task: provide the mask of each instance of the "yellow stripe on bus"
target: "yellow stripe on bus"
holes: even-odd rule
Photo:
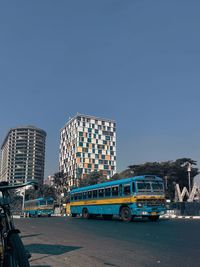
[[[131,197],[114,198],[104,199],[99,199],[93,200],[95,199],[89,200],[72,202],[71,201],[70,206],[89,205],[93,205],[108,204],[119,204],[128,203],[132,203],[137,201],[137,199],[152,199],[150,200],[157,199],[165,199],[164,197],[158,196],[136,196],[138,197],[133,196]]]
[[[53,209],[53,207],[51,206],[47,206],[43,207],[27,207],[23,209],[25,210],[40,210]]]

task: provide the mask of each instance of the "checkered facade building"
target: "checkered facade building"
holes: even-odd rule
[[[60,138],[59,168],[69,179],[68,183],[70,187],[74,185],[78,185],[79,179],[83,179],[88,174],[94,171],[102,171],[103,175],[109,179],[111,177],[116,173],[116,125],[115,121],[81,114],[77,114],[76,116],[69,120],[65,126],[61,129]]]

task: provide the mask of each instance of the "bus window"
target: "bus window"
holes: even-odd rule
[[[109,187],[107,188],[105,188],[105,195],[106,197],[110,197],[111,193],[111,188]]]
[[[41,200],[40,203],[41,207],[43,205],[46,205],[46,201],[45,200]]]
[[[53,201],[54,202],[52,199],[48,199],[50,200],[47,200],[47,205],[53,205]]]
[[[78,196],[77,192],[75,195],[74,193],[74,200],[77,200]]]
[[[71,201],[75,200],[74,199],[74,195],[75,194],[71,195]]]
[[[83,199],[87,199],[87,192],[83,192]]]
[[[124,195],[130,195],[130,184],[124,184]]]
[[[82,193],[79,193],[78,195],[78,199],[81,200],[82,200]]]
[[[105,197],[104,196],[104,189],[100,189],[98,190],[99,192],[99,198]]]
[[[93,190],[93,198],[97,198],[97,190]]]
[[[119,190],[118,186],[114,186],[113,188],[112,186],[112,196],[118,196],[118,188]]]
[[[92,191],[88,191],[88,199],[91,199],[92,197]]]
[[[135,191],[135,183],[133,181],[132,186],[132,193],[135,193],[136,189]]]

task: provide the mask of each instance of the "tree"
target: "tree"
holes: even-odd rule
[[[197,165],[196,161],[195,161],[190,158],[181,158],[174,161],[158,162],[148,162],[143,164],[135,165],[131,165],[127,167],[129,168],[116,175],[111,178],[114,179],[118,179],[127,177],[131,177],[141,175],[155,175],[159,176],[164,179],[165,184],[166,196],[168,198],[172,200],[174,199],[175,192],[174,187],[174,186],[177,182],[179,184],[181,189],[185,186],[188,188],[188,178],[187,165],[189,162],[192,166],[191,173],[191,184],[193,184],[194,177],[198,174],[199,174],[199,170],[195,166]]]
[[[45,184],[43,185],[39,188],[38,194],[42,197],[47,198],[47,197],[51,197],[55,199],[56,199],[56,191],[54,187],[52,186],[50,186]]]
[[[80,180],[80,182],[79,186],[82,187],[96,184],[107,181],[107,179],[104,175],[103,177],[103,173],[102,171],[96,172],[98,171],[94,171],[89,174],[84,178]]]
[[[54,187],[52,186],[47,185],[43,184],[45,185],[40,185],[38,189],[38,190],[33,189],[31,188],[32,189],[27,189],[25,195],[25,199],[28,200],[29,200],[41,197],[48,198],[46,197],[51,197],[55,199],[56,199],[56,191]]]
[[[59,207],[61,208],[62,204],[66,202],[68,198],[69,192],[69,188],[68,181],[70,178],[66,176],[63,172],[58,172],[54,174],[54,180],[56,196],[56,199]]]
[[[35,199],[39,197],[38,191],[39,189],[38,187],[38,190],[35,190],[31,188],[29,190],[28,188],[25,192],[25,200],[27,201],[28,200]]]
[[[15,191],[17,190],[10,190],[11,203],[10,204],[11,209],[12,213],[17,214],[21,214],[22,208],[22,196],[20,196],[18,192]]]

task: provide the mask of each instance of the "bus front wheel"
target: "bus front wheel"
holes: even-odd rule
[[[129,207],[122,207],[120,214],[121,219],[125,222],[130,222],[132,220],[132,216],[131,211]]]

